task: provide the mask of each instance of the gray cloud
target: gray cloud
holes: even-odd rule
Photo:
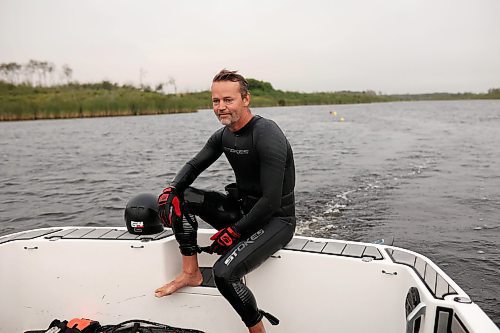
[[[80,81],[98,81],[106,79],[118,82],[137,82],[142,68],[144,82],[152,84],[174,77],[180,90],[206,90],[215,72],[224,67],[240,70],[244,75],[272,82],[277,89],[302,91],[373,90],[389,93],[444,91],[454,92],[467,91],[481,92],[493,87],[500,87],[500,2],[493,0],[378,0],[312,0],[308,1],[258,0],[249,2],[225,0],[197,1],[68,0],[1,0],[0,5],[0,62],[26,62],[30,59],[51,61],[60,66],[67,62],[74,70],[74,78]]]

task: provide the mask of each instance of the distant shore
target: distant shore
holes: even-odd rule
[[[209,91],[174,94],[164,94],[160,92],[154,91],[147,87],[139,88],[128,85],[120,85],[106,81],[99,83],[87,84],[71,83],[64,85],[45,87],[22,84],[13,84],[0,81],[0,121],[9,121],[76,118],[142,115],[195,112],[200,109],[211,108],[210,100],[211,96]],[[500,99],[500,89],[491,89],[486,93],[482,94],[466,93],[455,94],[443,93],[408,95],[386,95],[378,94],[372,91],[354,92],[350,91],[307,93],[282,91],[274,89],[270,83],[253,79],[249,79],[250,90],[252,94],[252,105],[256,107],[314,105],[372,103],[398,101],[431,100],[492,99]]]

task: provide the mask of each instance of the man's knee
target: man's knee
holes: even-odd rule
[[[188,187],[184,192],[184,198],[185,206],[184,213],[198,216],[216,229],[220,229],[236,222],[241,218],[241,214],[238,203],[237,201],[230,198],[224,194],[216,191],[202,190],[191,187]]]
[[[185,207],[187,211],[191,214],[193,214],[198,215],[202,208],[205,200],[205,191],[197,189],[192,187],[188,187],[184,192],[183,196],[184,196]]]

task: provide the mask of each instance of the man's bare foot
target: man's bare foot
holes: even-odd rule
[[[159,288],[155,290],[155,297],[161,297],[170,295],[174,293],[178,290],[184,287],[189,286],[193,286],[193,287],[201,285],[203,278],[201,273],[198,269],[198,271],[194,273],[182,273],[172,281]]]

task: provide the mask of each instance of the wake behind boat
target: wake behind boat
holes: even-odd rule
[[[155,288],[176,277],[181,265],[177,242],[170,229],[151,235],[135,235],[122,228],[63,227],[38,229],[0,237],[0,293],[2,297],[0,308],[0,333],[10,333],[47,328],[53,319],[90,318],[104,324],[115,324],[136,318],[212,333],[226,333],[245,332],[237,315],[214,285],[211,268],[218,256],[202,253],[199,258],[204,280],[201,286],[184,288],[172,295],[162,298],[153,297]],[[280,325],[269,328],[271,332],[295,333],[304,332],[423,332],[427,333],[462,332],[492,333],[500,330],[456,283],[429,259],[417,253],[393,246],[305,237],[294,237],[289,244],[245,277],[245,283],[258,295],[259,305],[280,319]],[[209,244],[213,230],[203,228],[199,233],[199,244]],[[225,320],[212,320],[215,316]]]

